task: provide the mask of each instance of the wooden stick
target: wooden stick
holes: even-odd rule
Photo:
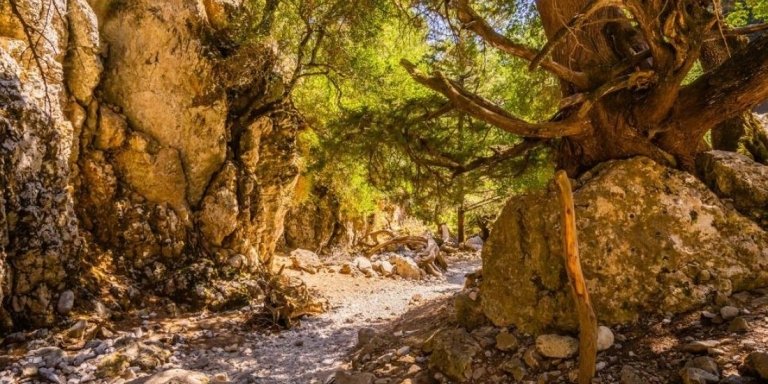
[[[571,288],[577,307],[580,328],[579,361],[579,384],[590,384],[596,369],[597,341],[597,320],[591,302],[581,267],[578,246],[574,204],[571,184],[566,172],[561,170],[556,173],[556,183],[558,187],[563,214],[563,237],[565,264]]]

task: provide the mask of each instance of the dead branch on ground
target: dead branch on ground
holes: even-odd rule
[[[575,213],[571,184],[566,172],[561,170],[556,175],[556,181],[559,191],[561,204],[563,212],[563,240],[565,264],[573,295],[577,308],[580,328],[579,363],[579,384],[589,384],[594,376],[596,368],[597,340],[597,319],[591,303],[580,262],[578,247]]]

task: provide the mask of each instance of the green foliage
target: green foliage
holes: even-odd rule
[[[698,60],[695,64],[687,74],[686,77],[683,82],[683,85],[687,85],[691,83],[701,76],[704,72],[700,62]]]
[[[425,23],[415,22],[411,19],[378,25],[371,41],[351,42],[344,47],[349,59],[346,72],[303,79],[293,93],[293,101],[312,125],[312,134],[301,140],[312,146],[311,163],[306,166],[305,176],[333,189],[348,212],[367,213],[376,208],[375,201],[384,199],[409,206],[411,213],[427,221],[455,223],[457,208],[478,206],[467,213],[467,222],[471,223],[479,216],[494,216],[507,195],[543,185],[551,174],[548,150],[537,150],[525,156],[460,174],[435,164],[433,154],[439,152],[456,164],[466,164],[479,157],[487,157],[521,142],[520,138],[451,110],[432,118],[424,118],[447,106],[446,101],[412,80],[399,63],[404,58],[458,79],[471,91],[484,95],[519,116],[532,120],[542,120],[554,113],[559,94],[558,83],[544,72],[530,72],[523,61],[507,58],[469,35],[454,36],[445,20],[428,8],[417,9]],[[540,27],[529,18],[528,24],[508,29],[518,39],[530,44],[540,44],[544,39]]]
[[[287,59],[282,71],[292,100],[312,128],[299,136],[303,173],[296,190],[298,200],[309,199],[316,185],[332,190],[347,215],[365,216],[376,211],[383,200],[409,206],[412,213],[431,222],[455,222],[457,206],[471,207],[466,222],[471,223],[476,217],[493,215],[508,194],[542,185],[551,172],[548,150],[539,149],[518,157],[459,173],[434,162],[440,157],[460,166],[479,158],[489,158],[521,142],[521,138],[467,117],[455,111],[445,111],[433,117],[424,118],[446,107],[446,101],[414,81],[400,65],[402,58],[417,63],[425,69],[443,72],[448,77],[459,80],[467,89],[484,96],[521,117],[532,120],[544,120],[554,113],[559,94],[557,80],[541,71],[530,72],[522,61],[502,55],[469,33],[460,30],[443,14],[445,10],[443,1],[416,2],[410,9],[398,1],[385,0],[329,1],[295,0],[246,0],[245,11],[234,19],[226,32],[232,48],[271,41]],[[508,2],[477,1],[477,5],[493,25],[515,39],[530,45],[542,45],[545,38],[530,1]]]
[[[731,8],[726,10],[726,22],[731,26],[736,27],[740,27],[751,24],[768,21],[768,0],[739,0],[734,2]]]

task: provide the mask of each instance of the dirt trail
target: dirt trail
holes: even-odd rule
[[[305,383],[320,382],[332,372],[342,367],[342,360],[356,342],[358,330],[365,327],[377,328],[406,312],[412,305],[453,294],[463,286],[464,276],[480,267],[480,259],[453,261],[443,278],[429,281],[413,281],[384,278],[368,278],[322,272],[314,275],[301,275],[309,287],[317,291],[329,300],[332,309],[325,314],[302,321],[301,326],[274,336],[252,335],[247,340],[257,345],[253,350],[253,355],[230,362],[229,366],[222,362],[220,371],[229,371],[231,379],[238,375],[237,371],[253,371],[252,376],[257,383]]]
[[[439,298],[451,295],[462,288],[465,275],[481,267],[479,255],[468,259],[452,260],[443,278],[415,281],[378,277],[351,276],[325,271],[313,275],[292,271],[286,273],[303,278],[310,288],[329,300],[331,309],[324,314],[302,320],[301,325],[290,330],[277,333],[257,331],[245,324],[252,311],[248,308],[222,313],[201,313],[161,319],[153,314],[130,315],[118,330],[75,346],[58,341],[50,332],[44,331],[23,337],[24,341],[0,350],[0,383],[23,382],[47,382],[72,384],[87,383],[129,383],[161,371],[178,368],[205,373],[216,383],[323,383],[333,371],[344,368],[344,359],[357,341],[357,333],[361,328],[370,327],[381,330],[385,325],[414,307]],[[126,345],[136,345],[140,349],[131,351]],[[125,367],[121,361],[130,361]]]

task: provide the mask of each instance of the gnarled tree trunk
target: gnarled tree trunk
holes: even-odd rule
[[[457,17],[464,26],[501,51],[531,62],[531,69],[540,67],[560,79],[563,96],[561,109],[552,120],[539,123],[526,122],[481,97],[466,90],[440,73],[428,76],[418,72],[413,64],[402,62],[415,80],[444,95],[459,109],[474,117],[520,136],[543,139],[557,145],[558,165],[574,176],[603,161],[643,155],[665,164],[692,170],[696,154],[706,148],[703,139],[706,133],[728,119],[741,114],[768,98],[768,35],[759,36],[691,84],[684,86],[683,81],[700,56],[702,47],[713,35],[713,31],[725,30],[713,38],[740,33],[722,26],[719,2],[664,1],[554,0],[538,0],[536,4],[548,41],[541,49],[526,46],[494,30],[472,7],[468,0],[453,1]]]

